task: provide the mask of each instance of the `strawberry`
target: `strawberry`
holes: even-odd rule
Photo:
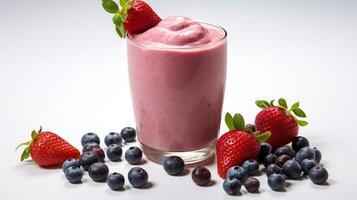
[[[77,149],[67,142],[62,138],[54,133],[46,131],[42,131],[42,127],[37,133],[34,129],[31,134],[32,140],[20,144],[16,149],[17,149],[21,146],[26,146],[21,156],[21,162],[31,156],[32,160],[38,164],[42,167],[56,167],[61,165],[66,159],[73,158],[78,159],[81,153]]]
[[[120,0],[120,10],[118,5],[112,0],[102,0],[102,5],[105,10],[111,14],[115,14],[113,18],[113,22],[115,26],[117,32],[121,38],[125,38],[127,34],[136,34],[141,33],[157,25],[161,20],[161,19],[148,4],[141,0]]]
[[[270,131],[272,134],[267,141],[267,143],[271,144],[273,149],[276,149],[291,142],[298,134],[299,126],[307,126],[308,122],[297,119],[297,117],[305,118],[307,116],[304,112],[299,106],[299,101],[293,104],[289,110],[285,99],[281,98],[277,101],[279,105],[274,105],[274,99],[270,103],[264,100],[257,100],[256,103],[257,106],[264,109],[256,115],[255,122],[255,126],[256,130],[263,132],[264,131]]]
[[[218,140],[216,145],[217,165],[218,175],[225,180],[227,171],[231,167],[237,165],[241,165],[245,161],[249,159],[256,159],[259,153],[260,149],[260,143],[264,142],[270,135],[270,132],[266,132],[260,135],[260,132],[256,132],[252,133],[251,129],[245,128],[245,124],[244,119],[241,114],[238,113],[233,116],[228,112],[225,116],[225,121],[230,131],[221,136]]]

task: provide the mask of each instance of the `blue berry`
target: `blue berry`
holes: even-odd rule
[[[106,152],[107,152],[107,156],[109,160],[114,161],[119,161],[121,159],[122,153],[122,149],[120,145],[116,144],[111,144],[108,148]]]
[[[121,137],[127,142],[134,142],[135,140],[136,134],[136,130],[134,128],[130,127],[126,127],[122,129],[121,132]]]
[[[270,165],[270,164],[274,164],[277,157],[275,154],[270,154],[266,156],[263,162],[263,165],[266,167]]]
[[[140,188],[144,186],[148,181],[148,174],[143,168],[137,167],[133,167],[128,173],[128,179],[131,185],[136,188]]]
[[[284,166],[283,165],[286,161],[291,159],[291,157],[287,155],[282,155],[278,157],[277,157],[275,161],[275,164],[279,166],[280,167]]]
[[[297,154],[296,153],[295,160],[296,160],[300,163],[305,159],[315,159],[316,157],[315,151],[311,148],[307,147],[302,148]]]
[[[106,164],[105,164],[101,162],[96,162],[98,163],[93,163],[90,167],[88,171],[89,176],[91,177],[93,181],[99,182],[104,181],[106,180],[109,172],[109,169]]]
[[[309,170],[309,176],[312,182],[315,184],[321,185],[326,183],[328,179],[328,172],[324,167],[320,166],[316,166]]]
[[[292,141],[292,147],[295,152],[297,152],[304,147],[309,147],[309,142],[306,138],[301,136],[299,136],[295,137]]]
[[[273,164],[269,165],[266,169],[266,174],[268,177],[273,174],[279,174],[283,175],[283,171],[282,170],[279,166],[275,164]]]
[[[260,146],[260,151],[258,157],[258,161],[259,163],[263,163],[266,156],[270,154],[271,154],[272,146],[268,143],[262,143]]]
[[[88,151],[93,152],[97,155],[101,162],[104,162],[105,158],[105,154],[103,150],[104,149],[102,149],[98,146],[99,147],[95,146],[93,147]]]
[[[313,149],[315,153],[315,159],[317,163],[320,163],[322,156],[321,152],[315,147]]]
[[[82,146],[83,146],[88,143],[90,142],[94,142],[98,144],[100,144],[100,140],[97,134],[90,132],[91,133],[86,133],[86,134],[82,136],[81,141]]]
[[[65,176],[67,180],[71,183],[80,183],[83,176],[83,171],[77,166],[72,166],[68,167],[65,171]]]
[[[279,191],[283,189],[284,188],[285,180],[284,176],[280,174],[272,174],[272,175],[268,177],[268,184],[271,189],[275,191]]]
[[[304,159],[301,163],[302,171],[303,169],[304,174],[308,174],[311,168],[312,168],[318,165],[318,164],[315,160],[309,159]]]
[[[106,145],[106,146],[110,146],[112,144],[116,144],[120,145],[122,142],[122,138],[119,133],[113,132],[111,132],[107,135],[106,136],[104,141]]]
[[[125,182],[124,176],[122,174],[114,172],[115,173],[110,174],[107,178],[107,183],[109,187],[113,190],[117,190],[123,188],[123,186]]]
[[[246,160],[243,164],[242,167],[246,170],[248,175],[250,176],[254,176],[254,175],[258,174],[259,170],[259,164],[256,160],[252,159],[248,159],[250,160]]]
[[[287,155],[291,157],[294,157],[295,155],[294,151],[288,146],[282,146],[275,150],[274,154],[278,157],[282,155]]]
[[[244,183],[244,185],[246,189],[249,193],[254,193],[258,192],[260,185],[260,184],[259,180],[253,177],[249,177]]]
[[[89,168],[92,164],[100,161],[99,157],[93,152],[87,152],[83,153],[80,157],[79,162],[81,166],[82,166],[84,170],[88,170]]]
[[[191,177],[194,183],[199,186],[205,186],[209,184],[211,180],[211,174],[209,170],[207,168],[203,167],[196,167],[192,172],[192,173]]]
[[[166,172],[170,175],[178,175],[182,173],[184,169],[185,165],[183,159],[181,157],[177,156],[168,156],[170,157],[166,157],[163,163],[163,167]]]
[[[100,148],[99,144],[95,142],[89,142],[85,144],[82,149],[82,153],[89,151],[94,147],[99,147]]]
[[[80,167],[80,164],[78,160],[73,158],[70,158],[63,162],[62,168],[63,172],[65,172],[67,168],[71,167],[72,166]]]
[[[137,147],[130,147],[125,153],[125,157],[128,162],[128,163],[133,165],[135,164],[139,164],[142,158],[142,156],[143,154],[141,149]]]
[[[229,168],[227,172],[227,178],[235,178],[241,181],[242,182],[244,182],[246,179],[248,175],[246,169],[240,166],[233,166]]]
[[[301,176],[302,170],[300,164],[296,160],[292,159],[285,162],[282,168],[283,172],[288,178],[295,179],[299,178]]]
[[[227,178],[223,183],[223,188],[226,193],[230,195],[233,195],[239,192],[240,192],[241,186],[241,181],[233,177],[229,177],[231,178]]]

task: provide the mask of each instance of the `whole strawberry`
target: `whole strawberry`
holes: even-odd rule
[[[38,164],[42,167],[54,167],[61,166],[66,159],[73,158],[78,159],[81,153],[77,149],[67,142],[62,138],[54,133],[46,131],[42,131],[42,127],[37,133],[34,129],[31,134],[32,140],[20,144],[16,149],[17,149],[21,146],[26,146],[21,156],[21,162],[31,156],[32,160]]]
[[[231,166],[240,165],[245,161],[249,159],[256,159],[259,153],[260,149],[260,143],[263,143],[270,136],[270,132],[266,132],[260,135],[260,132],[256,132],[252,133],[251,129],[245,128],[245,124],[244,119],[241,114],[235,114],[233,118],[230,113],[227,113],[225,117],[225,121],[230,131],[221,136],[218,140],[216,146],[217,163],[217,167],[218,173],[221,178],[226,178],[227,171]]]
[[[270,131],[272,134],[267,141],[267,143],[271,144],[272,148],[276,149],[291,142],[298,134],[299,126],[307,126],[308,122],[297,119],[297,117],[305,118],[307,116],[304,112],[299,106],[299,101],[293,104],[289,110],[285,99],[281,98],[277,101],[279,105],[274,105],[274,99],[270,103],[264,100],[257,100],[256,103],[257,106],[263,109],[262,111],[257,114],[255,121],[255,129],[262,132],[266,131]]]

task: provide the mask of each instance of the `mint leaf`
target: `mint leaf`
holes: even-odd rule
[[[298,119],[297,124],[300,126],[304,126],[308,125],[308,122],[307,121],[299,120]]]
[[[299,108],[296,108],[292,109],[293,113],[297,116],[300,117],[305,118],[306,116],[305,112],[301,109]]]
[[[236,129],[237,130],[244,130],[245,126],[245,124],[243,116],[239,113],[238,113],[234,115],[233,122]]]
[[[259,100],[255,101],[256,105],[261,108],[265,108],[270,107],[270,106],[269,102],[268,102],[264,100]]]
[[[119,27],[123,25],[123,23],[122,16],[119,14],[115,14],[112,20],[113,20],[113,22],[116,26],[120,26]]]
[[[102,1],[102,6],[104,9],[105,10],[110,13],[114,14],[119,11],[119,7],[118,6],[114,1],[110,0],[104,0],[106,1]]]
[[[285,99],[284,98],[280,98],[278,101],[279,105],[284,108],[287,109],[287,104]]]
[[[235,130],[235,127],[233,122],[233,118],[231,114],[227,112],[225,116],[225,122],[230,131],[233,130]]]
[[[121,27],[123,26],[115,26],[115,29],[120,38],[125,38],[125,33],[124,35]]]
[[[297,108],[299,108],[299,102],[294,103],[291,107],[291,110]]]

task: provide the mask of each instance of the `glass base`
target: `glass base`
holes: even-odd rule
[[[143,144],[140,144],[143,150],[143,151],[147,158],[157,163],[162,164],[165,158],[166,157],[175,155],[181,157],[185,162],[185,164],[193,164],[201,162],[206,160],[214,155],[215,151],[215,145],[216,141],[212,142],[208,146],[198,150],[188,151],[183,152],[177,151],[167,151],[155,149],[147,146]]]

